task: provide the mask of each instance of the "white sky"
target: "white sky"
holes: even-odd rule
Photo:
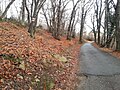
[[[17,17],[17,13],[20,11],[21,1],[23,0],[18,0],[20,1],[16,0],[10,8],[7,13],[7,17],[11,17],[12,16]],[[2,1],[2,4],[0,4],[1,6],[2,11],[6,10],[5,9],[5,8],[9,2],[8,0],[0,0],[1,3]],[[16,10],[17,10],[17,11],[16,12]]]

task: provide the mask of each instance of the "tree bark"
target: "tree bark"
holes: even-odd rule
[[[23,26],[25,23],[25,2],[27,1],[23,0],[22,1],[22,22],[21,22]]]
[[[95,12],[96,16],[97,28],[97,32],[98,30],[97,34],[98,32],[97,37],[98,37],[97,40],[98,45],[102,44],[100,43],[101,41],[101,35],[100,37],[101,31],[101,23],[102,17],[104,10],[102,10],[102,5],[103,7],[102,3],[103,5],[102,0],[100,0],[100,2],[97,1],[99,0],[96,0],[95,4],[96,2],[95,7],[96,7]]]
[[[76,12],[76,8],[78,4],[80,1],[81,0],[78,0],[74,6],[73,7],[70,19],[68,27],[67,36],[67,40],[71,40],[71,29],[72,21],[74,18],[74,13]],[[73,2],[74,4],[74,1]]]
[[[84,7],[82,7],[82,11],[81,22],[80,29],[80,33],[79,42],[82,43],[83,42],[82,39],[83,35],[84,23],[85,22],[84,18],[85,20],[84,16],[85,18],[84,13]]]
[[[25,1],[25,6],[27,13],[27,20],[29,25],[31,21],[30,18],[30,14],[29,9],[28,9],[26,0]]]
[[[120,0],[117,0],[116,13],[116,50],[120,51]]]

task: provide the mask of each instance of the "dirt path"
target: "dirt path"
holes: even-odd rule
[[[80,60],[80,77],[82,77],[81,75],[83,75],[84,79],[83,78],[79,85],[77,90],[120,90],[120,60],[114,57],[107,53],[101,51],[92,46],[90,43],[87,43],[85,44],[81,47]]]

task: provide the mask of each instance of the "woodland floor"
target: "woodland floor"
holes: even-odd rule
[[[116,51],[112,49],[103,47],[103,48],[98,46],[96,43],[93,43],[93,47],[94,45],[95,47],[100,49],[101,50],[110,54],[120,59],[120,51]]]
[[[51,34],[44,30],[38,30],[36,36],[35,34],[35,39],[30,38],[29,33],[28,35],[27,29],[20,26],[18,26],[9,22],[0,22],[0,89],[7,90],[73,90],[76,86],[77,81],[76,78],[76,74],[78,69],[78,65],[79,59],[78,61],[78,56],[81,44],[78,44],[78,39],[74,39],[70,41],[67,41],[65,37],[61,37],[61,41],[55,40],[51,35]]]

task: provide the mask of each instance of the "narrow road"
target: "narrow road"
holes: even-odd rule
[[[78,88],[77,90],[120,90],[120,60],[114,57],[107,53],[101,51],[96,48],[89,43],[84,44],[81,48],[80,55],[80,76],[81,78],[83,74],[84,79],[80,81],[80,85],[79,83]]]

